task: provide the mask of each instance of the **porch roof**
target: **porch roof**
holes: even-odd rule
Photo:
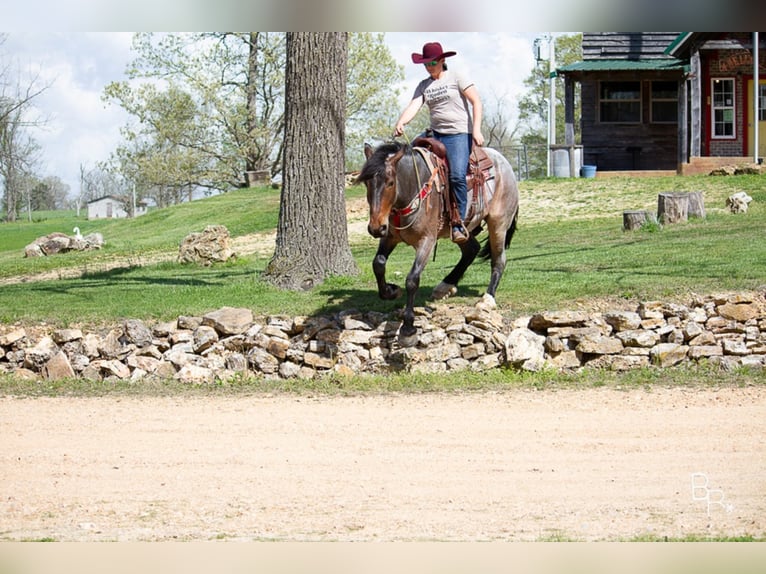
[[[577,62],[557,68],[556,73],[559,74],[591,72],[641,71],[670,71],[689,72],[689,66],[686,62],[673,58],[662,58],[658,59],[618,60],[608,60],[604,59],[581,61]]]

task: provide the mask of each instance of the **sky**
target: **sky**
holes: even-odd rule
[[[103,101],[102,96],[106,85],[114,81],[124,80],[126,67],[136,54],[131,49],[132,33],[114,32],[8,32],[5,41],[0,47],[0,60],[19,69],[23,78],[37,77],[37,85],[50,87],[34,100],[36,112],[46,119],[44,127],[34,129],[33,136],[43,149],[40,176],[57,176],[70,186],[70,195],[75,195],[79,189],[80,165],[87,170],[93,169],[99,161],[106,161],[121,141],[120,129],[130,118],[118,105]],[[385,34],[385,41],[395,60],[404,66],[406,80],[400,87],[402,109],[409,100],[418,82],[426,76],[423,66],[411,63],[411,53],[420,53],[425,43],[438,40],[446,51],[456,51],[457,55],[449,59],[450,65],[472,78],[487,106],[499,98],[511,103],[512,115],[517,111],[515,103],[524,91],[523,81],[530,73],[534,64],[532,44],[539,34],[528,32],[390,32]]]

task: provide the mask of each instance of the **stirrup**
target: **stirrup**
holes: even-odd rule
[[[468,241],[470,237],[468,231],[462,223],[458,223],[451,226],[451,240],[454,242],[459,244]]]

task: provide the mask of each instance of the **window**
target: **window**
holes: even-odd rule
[[[735,139],[735,112],[734,103],[735,99],[734,88],[734,80],[729,78],[716,78],[712,80],[712,138]]]
[[[758,121],[766,121],[766,85],[759,85]]]
[[[677,123],[678,113],[678,84],[674,81],[653,81],[651,85],[651,121],[654,123]]]
[[[637,81],[605,81],[600,83],[599,92],[599,101],[600,121],[604,123],[641,123],[641,84]]]

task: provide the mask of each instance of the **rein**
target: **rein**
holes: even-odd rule
[[[433,166],[430,176],[427,182],[421,186],[418,192],[408,205],[400,209],[393,208],[391,211],[393,218],[393,225],[398,230],[407,229],[413,225],[416,219],[412,218],[408,225],[400,226],[401,219],[419,211],[422,205],[423,200],[427,198],[433,188],[433,185],[439,175],[439,169],[438,164]],[[415,148],[411,148],[413,151],[413,163],[415,170],[418,183],[420,183],[420,175],[417,168],[417,162],[414,156]],[[429,163],[424,154],[425,163]]]

